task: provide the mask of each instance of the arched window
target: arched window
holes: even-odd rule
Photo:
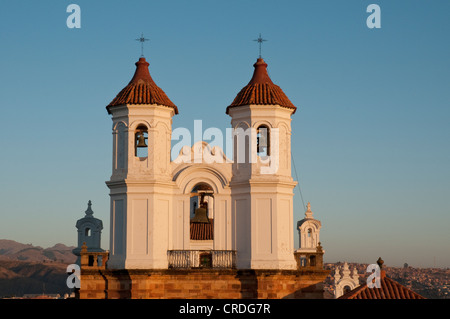
[[[214,196],[212,186],[202,182],[196,185],[191,191],[190,197],[191,195],[190,230],[190,240],[214,240]]]
[[[91,230],[89,227],[85,229],[85,236],[87,237],[91,236]]]
[[[143,158],[148,157],[148,130],[146,126],[142,125],[141,125],[137,127],[135,134],[135,156]]]
[[[308,230],[308,237],[310,238],[312,234],[312,230],[310,227]]]
[[[270,154],[270,133],[269,129],[266,125],[262,125],[257,128],[257,155],[260,156],[269,156]]]
[[[190,216],[194,218],[196,209],[202,207],[202,203],[205,209],[206,208],[208,217],[212,219],[212,214],[211,209],[214,209],[208,202],[211,201],[210,196],[213,196],[213,190],[211,186],[205,183],[198,183],[192,190],[190,195],[191,197],[190,203],[191,207]]]

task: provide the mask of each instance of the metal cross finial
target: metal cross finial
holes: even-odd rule
[[[261,50],[262,42],[266,41],[268,40],[263,39],[261,36],[261,34],[259,34],[259,38],[252,41],[257,41],[259,44],[259,58],[261,58]]]
[[[144,43],[145,41],[149,41],[149,39],[144,38],[143,33],[142,33],[140,38],[134,40],[141,42],[141,57],[144,57],[143,50],[144,52]]]

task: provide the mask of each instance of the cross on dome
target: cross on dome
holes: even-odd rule
[[[144,37],[143,33],[142,33],[140,38],[134,40],[141,42],[141,57],[144,57],[144,52],[143,54],[144,48],[144,43],[145,41],[149,41],[149,39],[145,38]]]
[[[262,38],[261,35],[260,33],[258,39],[252,40],[258,42],[259,44],[259,58],[261,58],[261,51],[262,43],[268,40]]]

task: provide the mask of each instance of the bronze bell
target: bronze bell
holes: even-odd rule
[[[191,222],[196,223],[208,223],[210,222],[207,216],[207,210],[205,206],[203,204],[201,207],[196,209],[194,217],[191,220]]]
[[[138,148],[142,148],[147,147],[147,143],[146,145],[145,140],[146,139],[143,132],[139,132],[138,134],[139,134],[137,138],[138,142],[137,146]]]

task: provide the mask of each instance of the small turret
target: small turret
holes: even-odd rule
[[[88,207],[85,212],[85,216],[77,221],[76,226],[78,233],[78,246],[72,252],[78,257],[76,263],[80,266],[80,253],[82,249],[83,245],[87,246],[87,252],[105,252],[101,247],[101,232],[103,228],[102,220],[93,217],[93,212],[91,208],[92,203],[89,199],[88,203]]]

